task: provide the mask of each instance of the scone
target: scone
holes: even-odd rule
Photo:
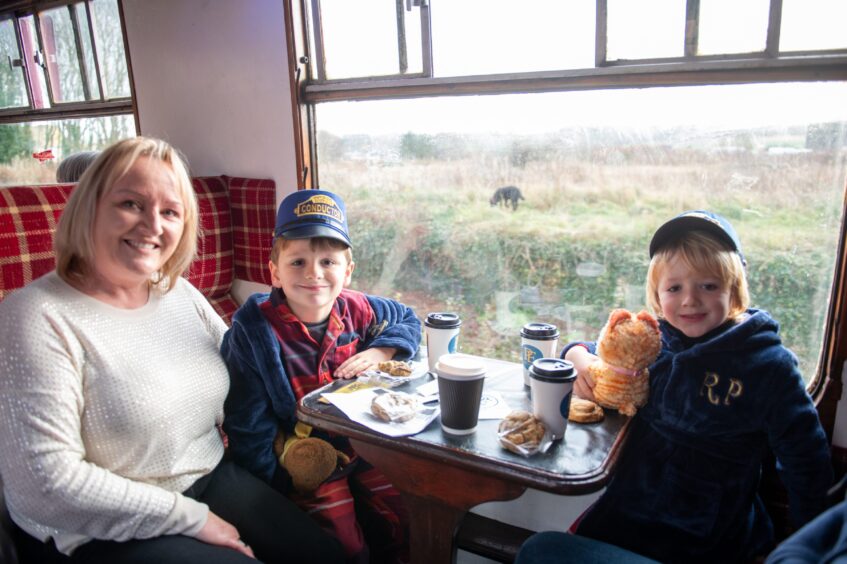
[[[392,422],[402,422],[407,421],[415,417],[417,409],[417,400],[408,394],[397,392],[385,392],[374,397],[371,404],[371,410],[374,415],[383,421]]]
[[[500,442],[503,447],[518,454],[526,454],[519,449],[532,450],[537,449],[545,433],[545,427],[540,420],[527,411],[515,410],[508,414],[501,422],[498,429]]]
[[[568,417],[569,420],[577,423],[589,423],[601,421],[604,417],[604,412],[601,406],[592,401],[572,396],[570,401],[570,405]]]
[[[388,361],[380,362],[378,365],[378,370],[394,376],[410,376],[412,373],[412,368],[408,363],[401,361],[390,360]]]

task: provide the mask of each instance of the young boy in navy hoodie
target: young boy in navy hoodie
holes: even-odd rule
[[[283,491],[340,539],[351,561],[396,561],[406,559],[407,520],[398,492],[373,468],[354,454],[345,439],[313,433],[351,456],[353,460],[309,495],[291,491],[286,471],[280,466],[272,445],[279,429],[289,434],[295,431],[295,403],[307,394],[337,378],[351,378],[387,359],[409,359],[416,351],[420,341],[420,323],[412,309],[396,301],[347,290],[354,267],[344,203],[337,194],[320,190],[301,190],[287,196],[279,207],[269,265],[273,288],[269,294],[253,294],[234,316],[232,327],[223,338],[222,353],[231,373],[231,389],[225,405],[224,429],[230,440],[230,451],[235,461]],[[367,518],[362,524],[356,513]]]
[[[788,491],[792,523],[799,528],[825,508],[825,496],[832,479],[829,445],[799,371],[796,356],[782,345],[776,321],[765,311],[749,308],[745,263],[736,232],[724,218],[708,211],[689,211],[663,224],[652,237],[647,285],[647,302],[659,319],[663,351],[651,367],[649,403],[636,414],[620,463],[604,495],[587,511],[576,526],[576,534],[609,543],[596,547],[606,554],[617,546],[662,562],[743,562],[765,555],[774,545],[773,525],[757,492],[763,460],[770,449],[776,457],[780,476]],[[547,533],[529,542],[519,562],[555,562],[573,539],[561,533]],[[595,343],[571,343],[561,353],[580,371],[575,393],[592,400],[593,394],[587,367],[595,358]],[[614,558],[628,560],[623,550]]]

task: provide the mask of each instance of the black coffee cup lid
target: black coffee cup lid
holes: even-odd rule
[[[436,328],[453,328],[461,325],[461,321],[458,314],[449,312],[436,312],[428,314],[425,321],[425,325]]]
[[[530,369],[530,375],[538,380],[550,382],[560,382],[576,379],[576,371],[572,362],[566,360],[554,358],[540,358],[533,362]]]
[[[524,325],[521,331],[522,336],[533,338],[557,337],[559,334],[558,328],[552,324],[537,322],[533,322]]]

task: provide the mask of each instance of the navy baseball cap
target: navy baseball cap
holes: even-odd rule
[[[284,198],[278,209],[274,233],[275,237],[283,237],[287,239],[302,239],[318,237],[325,237],[338,240],[352,247],[348,232],[348,227],[344,202],[338,195],[328,191],[311,189],[297,191]]]
[[[746,261],[741,251],[740,241],[734,229],[726,219],[715,213],[703,210],[693,210],[684,212],[660,226],[653,236],[649,246],[649,255],[651,259],[655,253],[668,244],[676,240],[689,231],[698,230],[707,232],[739,254],[743,264],[746,266]]]

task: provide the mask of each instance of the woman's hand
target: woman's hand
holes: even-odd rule
[[[577,378],[574,387],[574,393],[578,396],[584,399],[595,401],[593,391],[595,384],[587,367],[599,357],[588,352],[584,346],[573,346],[566,354],[565,359],[571,361],[577,371]]]
[[[197,535],[197,539],[203,542],[213,545],[227,547],[238,551],[252,558],[255,558],[252,549],[242,541],[236,528],[229,523],[210,511],[206,522]]]
[[[380,347],[366,349],[350,357],[335,370],[334,376],[338,378],[350,379],[367,370],[375,367],[381,362],[392,359],[396,352],[396,348]]]

